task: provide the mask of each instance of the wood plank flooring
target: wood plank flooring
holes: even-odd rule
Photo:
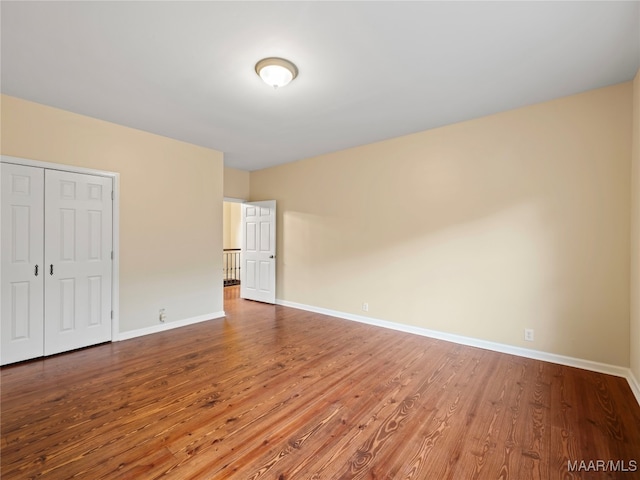
[[[53,479],[389,479],[640,479],[640,408],[624,379],[430,339],[287,308],[239,300],[236,286],[225,289],[227,318],[2,368],[1,375],[1,475],[3,480],[40,478]],[[618,462],[597,469],[597,460]]]

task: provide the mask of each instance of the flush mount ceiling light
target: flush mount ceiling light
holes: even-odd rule
[[[298,68],[291,62],[283,58],[271,57],[260,60],[256,65],[255,70],[256,72],[265,83],[275,88],[282,87],[291,82],[298,74]]]

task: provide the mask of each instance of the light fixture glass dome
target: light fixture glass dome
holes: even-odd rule
[[[285,59],[273,57],[260,60],[255,67],[255,71],[265,83],[275,88],[283,87],[295,79],[298,73],[297,67],[291,62]]]

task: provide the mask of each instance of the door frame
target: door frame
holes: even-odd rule
[[[113,183],[113,192],[112,239],[113,258],[112,265],[112,309],[113,313],[111,321],[111,342],[119,341],[119,232],[119,225],[120,221],[119,208],[120,184],[119,173],[94,169],[23,158],[1,155],[0,158],[0,163],[14,164],[83,174],[87,174],[111,178]]]

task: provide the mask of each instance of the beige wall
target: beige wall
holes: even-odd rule
[[[169,322],[222,311],[222,230],[223,156],[219,152],[15,98],[2,95],[1,116],[1,154],[6,155],[110,171],[120,173],[120,332],[158,325],[158,310],[165,307]]]
[[[249,199],[250,195],[250,172],[227,167],[224,167],[224,197],[245,200]]]
[[[241,203],[224,202],[223,219],[223,236],[224,240],[223,245],[224,249],[235,248],[241,248]]]
[[[631,181],[632,185],[631,249],[631,326],[630,331],[631,369],[636,379],[640,382],[640,69],[633,83],[633,116],[632,169]]]
[[[520,109],[251,173],[251,200],[274,199],[278,200],[278,299],[362,315],[361,304],[368,301],[370,317],[523,347],[623,366],[629,366],[630,175],[632,86],[630,82]],[[523,328],[535,328],[535,343],[523,341]]]

